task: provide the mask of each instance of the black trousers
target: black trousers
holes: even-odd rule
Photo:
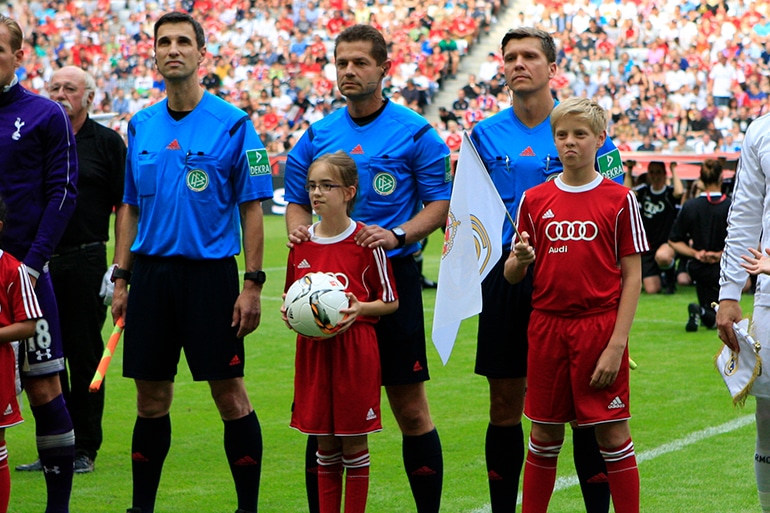
[[[53,256],[50,262],[50,272],[58,305],[64,351],[67,365],[60,375],[64,395],[73,424],[76,440],[76,456],[83,454],[94,460],[103,440],[102,423],[105,383],[97,393],[89,393],[89,386],[102,355],[104,347],[102,332],[107,310],[99,294],[102,278],[107,270],[105,244],[94,244],[79,248],[68,248]]]

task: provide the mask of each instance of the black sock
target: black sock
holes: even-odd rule
[[[716,325],[716,313],[714,309],[703,307],[701,307],[701,324],[705,327],[710,328],[714,328]]]
[[[255,410],[239,419],[224,422],[224,443],[225,451],[234,481],[238,502],[238,509],[247,512],[256,512],[257,508],[260,480],[263,447],[261,429]]]
[[[306,447],[305,462],[305,478],[308,506],[309,513],[320,513],[318,482],[318,471],[317,452],[318,448],[317,441],[317,437],[313,436],[308,436]]]
[[[64,400],[63,395],[59,395],[50,402],[39,406],[30,407],[36,422],[36,434],[38,453],[43,468],[47,491],[47,513],[65,513],[69,511],[69,503],[72,486],[75,438],[72,422]]]
[[[677,281],[677,274],[675,266],[672,265],[672,267],[663,271],[665,277],[666,283],[666,287],[672,290],[676,287]]]
[[[171,429],[170,414],[156,418],[137,417],[133,432],[132,445],[133,507],[141,509],[142,513],[153,513],[163,465],[171,444]]]
[[[404,436],[402,450],[404,465],[417,508],[417,513],[439,513],[443,479],[443,458],[441,444],[437,430],[435,429],[421,436]]]
[[[593,428],[573,428],[573,454],[575,467],[579,480],[587,513],[608,513],[610,500],[609,485],[607,479],[606,465],[600,453]]]
[[[491,509],[492,513],[515,513],[516,507],[519,481],[524,459],[524,436],[521,423],[514,426],[497,426],[489,424],[486,432],[485,449],[490,495]]]

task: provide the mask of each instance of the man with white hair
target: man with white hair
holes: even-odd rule
[[[88,114],[94,98],[96,88],[94,77],[75,66],[67,66],[54,72],[47,87],[50,98],[62,105],[66,111],[74,131],[79,165],[78,200],[73,214],[59,243],[54,250],[49,265],[59,311],[65,359],[69,362],[60,375],[65,400],[72,419],[75,435],[74,473],[85,473],[94,471],[94,461],[102,441],[102,418],[104,406],[104,387],[95,393],[89,393],[89,386],[100,360],[104,347],[101,333],[106,317],[106,303],[112,299],[104,284],[110,284],[111,268],[107,271],[107,253],[105,244],[109,238],[109,223],[113,208],[119,205],[122,200],[126,145],[118,133],[95,122]],[[17,470],[42,471],[42,464],[38,460],[30,464],[17,466]]]

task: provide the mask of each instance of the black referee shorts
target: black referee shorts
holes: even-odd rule
[[[527,377],[527,350],[528,346],[527,331],[531,311],[532,279],[531,265],[524,279],[516,285],[512,285],[504,278],[504,265],[510,251],[509,247],[504,249],[502,257],[491,270],[482,283],[483,310],[479,316],[475,373],[492,379],[515,378]]]
[[[390,259],[399,299],[399,308],[392,314],[382,316],[375,326],[379,345],[383,385],[402,385],[422,382],[430,380],[427,361],[421,275],[413,256]]]
[[[195,381],[214,380],[242,377],[245,362],[243,339],[236,337],[238,327],[231,327],[233,308],[240,291],[237,265],[234,257],[217,260],[193,260],[176,257],[159,257],[136,255],[129,293],[124,338],[124,364],[123,375],[130,378],[153,381],[173,380],[176,374],[182,348]]]

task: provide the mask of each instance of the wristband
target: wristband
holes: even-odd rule
[[[110,280],[113,284],[118,279],[124,279],[128,284],[130,281],[132,276],[132,272],[128,270],[119,268],[120,267],[115,267],[112,273]]]
[[[260,285],[264,284],[266,280],[266,274],[263,270],[259,270],[252,272],[244,272],[244,280],[248,280]]]
[[[395,236],[398,242],[396,248],[397,249],[404,247],[406,242],[406,233],[401,227],[397,227],[390,230]]]

